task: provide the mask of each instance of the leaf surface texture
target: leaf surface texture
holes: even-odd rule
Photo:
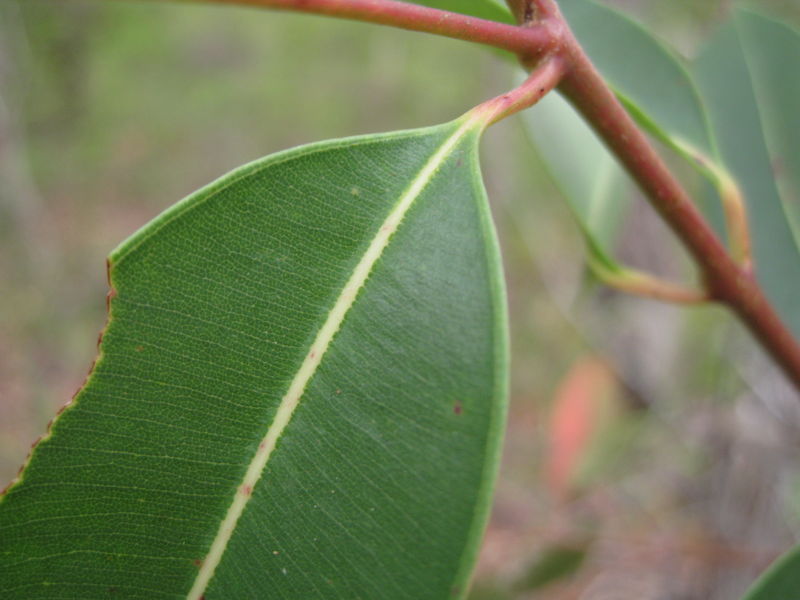
[[[94,370],[70,407],[62,413],[0,504],[0,596],[18,598],[265,598],[442,598],[463,595],[487,516],[504,421],[507,368],[505,303],[498,249],[477,165],[478,126],[465,118],[439,127],[315,144],[275,155],[241,168],[179,203],[121,245],[110,257],[111,311]],[[226,538],[220,528],[238,498],[241,507]],[[270,435],[275,448],[257,464]]]

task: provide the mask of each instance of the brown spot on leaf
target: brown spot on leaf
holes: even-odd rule
[[[453,407],[453,411],[455,415],[461,415],[463,412],[463,406],[461,402],[457,400],[454,404]]]

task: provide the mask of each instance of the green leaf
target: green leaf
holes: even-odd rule
[[[797,122],[797,109],[800,104],[800,79],[795,72],[786,73],[786,65],[800,65],[800,35],[797,31],[783,24],[752,12],[739,11],[736,22],[744,51],[749,74],[752,78],[754,95],[757,102],[766,145],[772,162],[772,171],[796,243],[800,245],[800,128],[790,125]]]
[[[463,596],[486,520],[504,425],[507,370],[505,301],[497,246],[477,165],[478,120],[467,117],[439,127],[316,144],[277,154],[232,172],[164,213],[112,252],[109,263],[110,313],[96,365],[83,389],[38,445],[24,472],[0,502],[0,596],[4,598],[199,598],[438,598]]]
[[[505,3],[501,0],[412,0],[403,0],[405,1],[430,7],[440,9],[504,23],[513,24],[514,20],[513,16]]]
[[[772,170],[786,214],[797,244],[800,244],[800,129],[797,125],[797,111],[800,106],[800,81],[796,69],[787,72],[787,65],[800,65],[800,34],[789,26],[751,12],[739,11],[736,22],[745,54],[748,71],[752,78],[754,95],[757,102],[764,138],[771,160]]]
[[[800,35],[786,26],[751,12],[737,11],[732,22],[720,30],[702,51],[697,60],[694,69],[725,164],[737,179],[746,199],[753,238],[757,274],[768,295],[796,335],[800,335],[800,314],[797,310],[797,300],[800,296],[800,251],[796,235],[798,226],[798,184],[800,176],[800,130],[797,126],[797,108],[800,104],[800,82],[790,67],[800,56]]]
[[[566,199],[584,235],[591,255],[610,269],[615,270],[620,268],[613,259],[613,248],[624,213],[629,205],[629,196],[625,185],[631,183],[615,159],[571,106],[557,93],[551,93],[541,99],[535,107],[524,114],[529,134],[548,170]]]
[[[684,62],[641,26],[621,13],[589,0],[562,0],[559,5],[578,39],[594,63],[640,125],[674,150],[685,156],[691,148],[709,159],[714,158],[713,141],[709,133],[703,108]],[[630,194],[635,185],[595,134],[563,99],[546,98],[525,115],[528,128],[540,154],[575,214],[585,235],[592,259],[613,270],[622,269],[611,258],[619,227],[628,206]],[[695,194],[701,208],[718,230],[722,231],[722,214],[716,194],[709,184]],[[695,156],[687,156],[693,165]]]
[[[782,556],[762,575],[745,595],[742,600],[800,600],[800,546]]]

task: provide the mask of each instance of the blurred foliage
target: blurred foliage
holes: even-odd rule
[[[579,547],[555,546],[545,550],[535,561],[523,578],[515,585],[516,589],[526,591],[539,590],[554,582],[565,579],[576,572],[581,566],[586,558],[586,550]]]
[[[50,417],[78,387],[95,352],[95,339],[105,320],[104,256],[119,242],[179,198],[238,165],[277,150],[313,140],[441,123],[509,87],[515,65],[471,44],[372,26],[308,16],[219,6],[76,0],[12,0],[0,4],[0,480],[9,480]],[[772,558],[800,538],[797,461],[800,414],[796,398],[722,310],[711,307],[685,310],[585,286],[580,234],[514,119],[490,130],[483,149],[486,185],[495,209],[506,264],[511,310],[513,355],[512,404],[503,470],[477,576],[474,598],[736,598]],[[615,444],[614,464],[605,466],[575,498],[555,498],[544,485],[549,419],[557,388],[587,352],[612,364],[638,413],[637,435]],[[726,15],[728,0],[619,0],[613,4],[635,15],[688,55]],[[617,255],[637,266],[672,275],[686,270],[669,235],[639,202],[624,223]],[[540,594],[515,588],[540,555],[575,539],[593,539],[590,551],[570,579],[554,581]],[[797,0],[758,0],[757,7],[800,23]]]

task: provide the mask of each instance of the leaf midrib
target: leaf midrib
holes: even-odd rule
[[[280,437],[290,422],[308,384],[316,372],[327,350],[375,265],[386,248],[405,215],[430,182],[461,140],[481,123],[480,119],[473,116],[456,121],[456,130],[444,140],[413,179],[383,222],[342,289],[314,339],[279,405],[274,417],[247,468],[244,476],[234,495],[233,499],[187,596],[187,600],[199,600],[203,595],[225,553],[228,543],[232,537],[239,519],[243,513]]]

